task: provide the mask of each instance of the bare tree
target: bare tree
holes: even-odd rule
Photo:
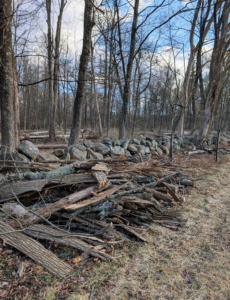
[[[1,121],[2,141],[2,145],[1,149],[2,153],[14,151],[17,144],[19,140],[19,111],[18,98],[17,81],[14,56],[12,45],[11,28],[12,23],[12,19],[11,0],[0,0],[0,66],[0,84],[1,106]]]
[[[54,141],[56,137],[55,129],[56,117],[57,96],[58,92],[58,79],[60,52],[60,47],[61,27],[63,12],[67,2],[67,0],[62,0],[59,4],[59,14],[57,20],[56,29],[55,40],[53,40],[52,31],[52,22],[51,18],[52,8],[52,0],[46,0],[47,24],[48,28],[47,37],[47,43],[48,65],[49,87],[49,137],[50,141]]]
[[[217,1],[214,6],[214,35],[215,33],[214,45],[211,58],[210,66],[209,81],[206,98],[204,115],[202,121],[198,136],[198,144],[202,144],[209,131],[213,120],[214,114],[215,109],[217,105],[221,91],[225,83],[228,76],[228,71],[230,67],[230,56],[229,49],[230,45],[229,28],[230,0],[226,0],[225,2],[221,2]]]
[[[85,1],[84,21],[84,25],[83,42],[82,51],[80,59],[79,71],[78,76],[78,83],[76,95],[74,103],[73,114],[72,124],[70,136],[69,141],[69,145],[78,144],[81,127],[82,111],[82,106],[85,94],[85,90],[87,75],[87,70],[88,64],[90,60],[91,48],[91,40],[92,30],[94,25],[93,14],[93,8],[94,6],[93,1]]]

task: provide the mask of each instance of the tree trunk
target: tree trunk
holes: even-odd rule
[[[71,266],[66,263],[62,261],[55,255],[50,251],[46,249],[38,242],[22,233],[17,231],[13,228],[4,222],[0,220],[0,237],[4,240],[6,244],[10,245],[26,255],[44,267],[50,272],[54,274],[59,277],[63,278],[70,274],[73,270]],[[5,0],[8,1],[10,0]]]
[[[53,75],[53,103],[53,108],[54,110],[52,114],[53,118],[53,119],[52,123],[55,124],[51,127],[54,129],[54,137],[52,136],[54,139],[56,136],[55,128],[56,116],[56,108],[58,101],[58,89],[59,83],[58,79],[60,55],[60,46],[61,30],[61,26],[63,13],[65,6],[67,2],[66,0],[61,0],[59,8],[59,13],[57,23],[55,38],[54,60]]]
[[[18,142],[19,124],[19,116],[18,95],[17,84],[15,84],[16,76],[16,72],[14,62],[14,55],[12,46],[11,27],[12,20],[11,1],[9,0],[0,0],[0,55],[1,59],[0,70],[0,80],[1,110],[1,117],[2,145],[1,149],[2,153],[11,152],[15,150],[16,143]]]
[[[52,73],[53,67],[53,40],[52,35],[51,14],[51,0],[46,0],[47,21],[48,30],[47,35],[47,44],[48,64],[48,75],[49,79],[48,86],[49,116],[49,139],[52,143],[54,141],[56,137],[55,130],[55,109],[56,111],[53,90],[53,81],[52,76],[53,78],[53,71]]]
[[[78,144],[80,132],[81,128],[82,108],[83,101],[85,94],[85,90],[87,74],[87,69],[90,58],[91,46],[91,41],[92,29],[94,25],[92,18],[93,6],[93,1],[85,1],[84,22],[84,27],[83,42],[82,53],[80,58],[80,62],[78,78],[78,83],[76,95],[74,103],[72,124],[70,136],[69,141],[69,145]]]
[[[101,116],[99,106],[97,94],[96,87],[96,82],[94,66],[93,55],[93,51],[94,49],[91,41],[91,62],[92,78],[93,82],[91,83],[93,87],[93,91],[94,91],[93,95],[95,103],[97,117],[98,123],[99,136],[101,137],[103,133],[102,127]]]
[[[131,35],[130,45],[128,61],[127,68],[124,81],[125,80],[122,98],[123,103],[122,104],[122,109],[120,117],[119,132],[119,138],[120,138],[124,137],[125,133],[125,128],[127,116],[129,99],[130,97],[130,83],[131,77],[134,58],[136,41],[136,31],[138,18],[139,0],[135,0],[134,9],[134,13],[132,26]]]

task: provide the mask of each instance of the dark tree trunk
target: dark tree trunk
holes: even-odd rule
[[[92,18],[93,8],[93,1],[85,1],[84,22],[84,27],[83,44],[82,53],[80,58],[80,62],[78,78],[78,83],[76,95],[74,103],[73,114],[72,124],[70,136],[69,141],[69,145],[77,144],[79,140],[80,131],[81,127],[82,109],[83,100],[85,95],[85,90],[87,74],[87,67],[90,59],[91,45],[91,39],[92,29],[94,25]]]
[[[0,69],[0,78],[1,116],[2,145],[1,149],[2,153],[11,152],[15,150],[16,143],[18,142],[19,124],[19,116],[18,95],[15,64],[14,63],[14,55],[12,46],[11,29],[12,17],[11,4],[11,0],[0,0],[0,56],[1,60]]]
[[[134,13],[132,27],[130,45],[129,55],[126,73],[125,75],[125,79],[123,92],[122,99],[123,103],[122,104],[122,109],[120,117],[119,132],[119,138],[120,138],[124,137],[125,133],[125,128],[128,110],[128,106],[130,95],[130,83],[131,77],[134,58],[136,42],[136,31],[138,19],[139,0],[135,0],[134,9]]]

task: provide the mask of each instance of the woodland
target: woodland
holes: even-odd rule
[[[15,1],[1,1],[0,29],[1,47],[0,51],[1,57],[0,75],[2,151],[11,150],[18,144],[21,130],[49,130],[49,141],[56,140],[56,130],[60,129],[65,133],[70,130],[69,145],[77,143],[81,128],[88,128],[96,130],[99,136],[109,136],[112,129],[119,130],[119,137],[133,137],[135,132],[155,131],[160,134],[163,130],[170,130],[182,137],[185,129],[197,134],[197,143],[201,145],[210,130],[228,131],[229,127],[229,66],[230,62],[229,51],[229,18],[230,2],[218,0],[180,1],[128,1],[120,0],[96,2],[92,0],[80,4],[84,7],[81,14],[75,11],[75,19],[81,26],[80,50],[72,41],[73,37],[66,33],[66,26],[72,27],[65,18],[65,13],[76,8],[75,1],[60,0],[32,1],[13,0]],[[79,36],[79,29],[71,33]]]
[[[229,90],[230,46],[230,0],[111,0],[84,0],[0,0],[0,98],[1,120],[0,197],[0,299],[103,299],[229,299],[229,243],[228,234],[229,188],[225,178],[229,178],[230,110]]]

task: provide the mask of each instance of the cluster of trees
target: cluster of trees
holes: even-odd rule
[[[18,142],[19,129],[35,129],[48,128],[50,141],[55,140],[57,126],[61,127],[65,132],[71,127],[69,144],[77,143],[81,127],[97,127],[100,135],[109,135],[111,128],[119,128],[119,137],[132,136],[135,130],[156,130],[160,133],[162,129],[177,130],[177,135],[183,135],[185,128],[192,131],[198,129],[198,143],[202,143],[211,128],[226,130],[230,127],[228,117],[230,110],[229,86],[230,48],[230,25],[229,20],[230,0],[192,0],[188,1],[158,0],[153,1],[127,0],[104,0],[100,3],[95,0],[84,0],[84,29],[81,55],[74,51],[69,39],[62,34],[63,16],[67,8],[74,0],[39,0],[33,1],[11,0],[0,0],[0,83],[2,151],[12,151]],[[39,36],[35,36],[41,16],[47,20]]]

